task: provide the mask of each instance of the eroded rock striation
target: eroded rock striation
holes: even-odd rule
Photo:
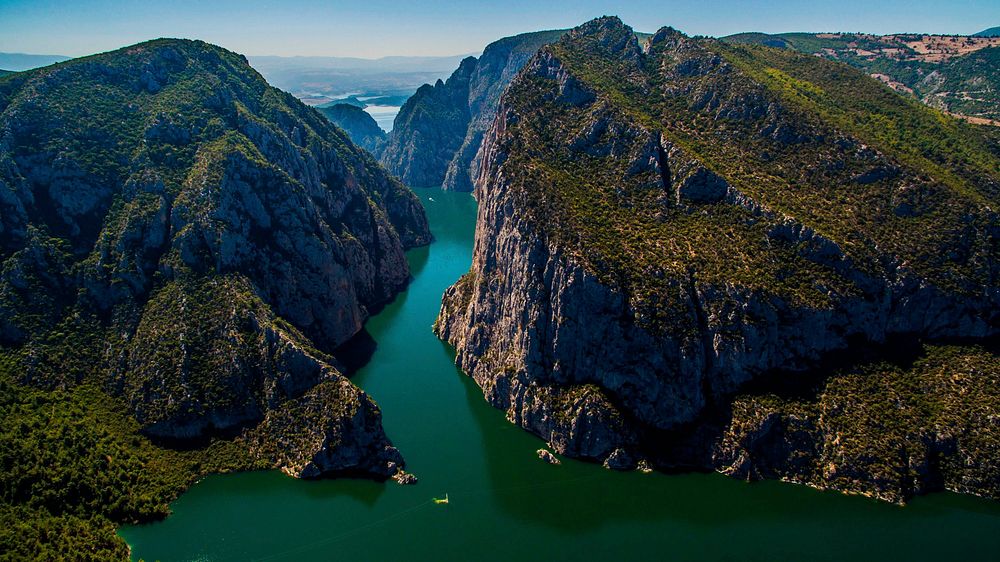
[[[330,353],[360,331],[371,310],[393,298],[410,280],[404,250],[431,241],[425,215],[417,198],[317,112],[269,85],[237,54],[197,41],[157,40],[12,76],[0,84],[0,342],[23,363],[22,382],[67,389],[86,379],[125,399],[146,434],[165,440],[187,440],[251,430],[272,446],[259,448],[288,472],[305,477],[346,469],[386,476],[402,461],[383,432],[377,407],[344,377]]]
[[[860,341],[878,343],[899,335],[914,338],[989,338],[998,332],[997,233],[998,160],[980,131],[902,98],[847,66],[785,51],[690,38],[666,27],[642,46],[618,18],[600,18],[575,29],[534,56],[508,88],[481,149],[477,193],[480,203],[472,270],[446,292],[435,331],[457,348],[457,362],[483,389],[488,401],[507,412],[509,420],[543,437],[556,452],[630,469],[646,457],[658,464],[721,468],[708,453],[721,437],[701,428],[706,417],[726,409],[734,393],[780,368],[787,379],[803,376],[825,355]]]
[[[479,58],[468,57],[446,82],[423,86],[406,102],[396,119],[381,159],[386,168],[412,186],[438,186],[457,191],[472,191],[479,164],[477,156],[484,134],[495,116],[501,95],[513,78],[541,46],[556,40],[565,31],[542,31],[504,38],[487,46]]]

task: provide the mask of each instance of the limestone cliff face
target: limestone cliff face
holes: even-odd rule
[[[468,102],[470,121],[461,144],[449,163],[443,179],[443,189],[456,191],[473,191],[474,179],[478,176],[480,161],[477,156],[484,136],[496,115],[501,95],[520,70],[542,46],[558,39],[564,32],[563,30],[528,33],[502,39],[487,46],[478,61],[470,80]]]
[[[850,130],[766,79],[773,75],[806,91],[810,84],[789,74],[801,68],[719,48],[711,41],[689,39],[666,27],[642,50],[630,30],[615,18],[603,18],[580,27],[533,58],[509,87],[481,149],[477,196],[480,203],[472,270],[445,293],[436,331],[457,348],[457,364],[478,382],[490,403],[506,411],[509,419],[546,439],[556,451],[628,468],[644,455],[661,464],[712,464],[671,456],[661,437],[691,426],[747,383],[779,368],[793,377],[815,365],[823,354],[846,348],[854,340],[881,342],[895,333],[931,337],[986,337],[997,334],[996,178],[971,168],[922,167],[863,128]],[[889,108],[931,123],[937,118],[892,97],[877,98]],[[892,96],[860,76],[843,86],[857,95]],[[951,173],[962,178],[949,187],[943,178]],[[793,64],[809,67],[811,60],[798,57]]]
[[[380,162],[410,186],[443,186],[445,190],[472,191],[479,164],[477,156],[483,136],[495,116],[500,97],[513,78],[541,46],[557,39],[564,31],[542,31],[505,38],[488,45],[479,59],[468,57],[447,81],[422,87],[405,104],[396,119]]]
[[[398,177],[408,186],[428,187],[440,185],[453,153],[458,149],[470,121],[468,102],[470,80],[477,64],[475,57],[467,57],[446,82],[439,80],[433,85],[426,84],[417,90],[406,102],[395,119],[380,160],[387,170]]]
[[[25,380],[68,386],[83,378],[95,379],[125,397],[146,433],[162,438],[187,439],[219,431],[234,432],[253,426],[320,384],[341,384],[338,395],[378,412],[363,393],[348,384],[328,353],[357,334],[371,309],[383,305],[408,283],[409,273],[403,250],[431,240],[425,216],[417,198],[318,113],[270,86],[238,55],[197,41],[161,40],[20,74],[0,84],[0,295],[0,337],[6,347],[22,350],[26,358]],[[89,372],[59,373],[40,359],[38,349],[75,345],[99,358]],[[367,437],[388,444],[373,413],[356,427],[371,429]],[[316,431],[342,423],[327,412]],[[341,428],[342,435],[357,437],[360,432]]]

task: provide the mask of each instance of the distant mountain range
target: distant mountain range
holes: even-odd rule
[[[8,53],[0,52],[0,68],[5,69],[6,72],[28,70],[68,60],[70,57],[59,55],[47,55],[16,53]]]
[[[448,76],[465,56],[425,57],[392,56],[375,59],[367,59],[347,57],[302,57],[250,56],[249,63],[264,76],[270,84],[287,91],[311,105],[319,105],[341,99],[350,95],[386,96],[399,95],[409,96],[421,85]]]
[[[978,33],[974,34],[975,37],[995,37],[1000,36],[1000,26],[996,26],[998,27],[993,27],[985,30]]]

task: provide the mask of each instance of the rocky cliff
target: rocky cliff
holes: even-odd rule
[[[331,106],[317,108],[318,111],[339,127],[345,131],[353,143],[367,150],[376,157],[380,154],[386,139],[386,134],[378,125],[374,118],[360,107],[345,103],[338,103]]]
[[[449,163],[443,179],[443,189],[457,191],[473,191],[473,179],[478,176],[479,164],[477,157],[483,136],[495,117],[501,95],[519,71],[542,46],[557,40],[566,31],[556,30],[528,33],[502,39],[488,45],[478,60],[470,80],[468,102],[470,121],[459,149],[454,154]]]
[[[997,199],[1000,176],[997,157],[978,130],[899,97],[875,81],[843,65],[785,51],[689,38],[670,28],[661,29],[643,47],[617,18],[601,18],[575,29],[533,57],[503,95],[500,109],[483,143],[477,189],[480,205],[472,270],[445,293],[436,331],[457,348],[457,363],[515,423],[545,438],[556,451],[627,469],[644,456],[661,466],[719,467],[704,453],[717,438],[697,428],[709,413],[724,410],[734,392],[780,369],[787,380],[804,376],[826,354],[902,334],[914,338],[985,338],[998,330]],[[705,435],[700,444],[681,436]]]
[[[457,70],[445,81],[438,80],[434,85],[424,84],[404,104],[395,119],[380,160],[387,170],[398,177],[408,186],[428,187],[440,185],[453,154],[459,148],[470,121],[468,102],[470,80],[477,63],[474,57],[464,59]]]
[[[424,213],[418,199],[320,114],[266,83],[241,56],[201,42],[157,40],[4,78],[0,83],[0,332],[5,355],[16,358],[20,382],[47,388],[68,388],[85,381],[123,399],[146,435],[172,442],[239,433],[266,422],[257,432],[271,442],[267,460],[305,477],[348,468],[385,477],[401,460],[382,430],[378,408],[340,372],[331,353],[359,332],[370,311],[388,301],[409,282],[404,250],[431,240]],[[285,439],[285,434],[307,429],[328,439]]]
[[[1000,407],[1000,366],[995,349],[967,346],[913,346],[892,358],[869,358],[852,367],[839,369],[815,385],[798,392],[776,389],[737,395],[717,430],[708,463],[724,474],[747,480],[773,478],[875,497],[900,504],[916,494],[944,490],[1000,499],[1000,434],[996,427],[996,415]]]
[[[396,119],[381,160],[388,170],[403,179],[406,184],[414,186],[432,186],[443,185],[446,190],[472,191],[472,179],[478,172],[477,154],[484,134],[495,115],[500,96],[515,75],[541,46],[557,39],[565,31],[542,31],[505,38],[488,45],[479,59],[472,57],[465,59],[448,81],[422,87],[406,102]]]

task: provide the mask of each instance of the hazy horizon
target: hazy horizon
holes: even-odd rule
[[[448,3],[437,0],[413,5],[374,0],[361,5],[338,1],[305,0],[291,4],[262,0],[202,2],[179,0],[170,5],[157,2],[120,2],[113,0],[85,0],[68,5],[54,0],[0,0],[0,52],[60,55],[75,57],[111,50],[158,37],[177,37],[200,39],[249,56],[379,58],[395,56],[450,56],[480,52],[483,46],[499,38],[536,30],[569,28],[600,15],[617,15],[638,31],[651,32],[668,24],[690,35],[722,36],[740,32],[830,32],[971,34],[1000,24],[1000,1],[968,0],[944,5],[926,0],[873,3],[855,0],[832,3],[803,3],[784,0],[765,2],[718,1],[710,3],[687,0],[665,3],[652,1],[612,2],[589,0],[541,3],[525,1]]]

